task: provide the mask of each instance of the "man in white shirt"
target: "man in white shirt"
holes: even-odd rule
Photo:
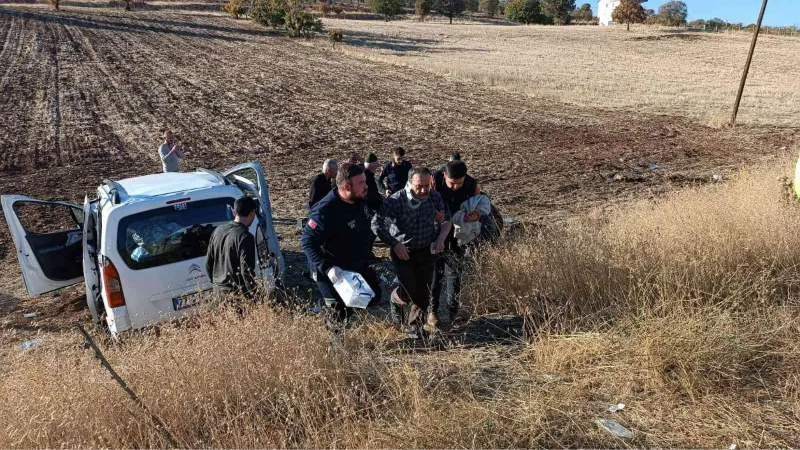
[[[179,172],[179,159],[183,158],[184,154],[180,148],[179,144],[175,143],[174,134],[169,130],[164,133],[164,143],[161,144],[158,151],[164,172]]]

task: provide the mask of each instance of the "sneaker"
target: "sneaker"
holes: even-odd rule
[[[468,314],[464,313],[464,312],[457,309],[452,309],[451,307],[449,317],[450,315],[450,323],[453,325],[461,325],[468,322]]]

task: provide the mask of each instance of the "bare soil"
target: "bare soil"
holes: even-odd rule
[[[116,179],[160,171],[156,150],[164,129],[175,130],[187,155],[182,168],[204,167],[222,169],[247,160],[259,160],[266,169],[276,216],[283,218],[303,217],[308,181],[326,157],[338,158],[351,151],[376,153],[385,161],[392,147],[404,146],[412,162],[439,167],[450,153],[458,151],[505,215],[524,223],[542,225],[590,210],[711,180],[714,174],[726,174],[748,164],[770,158],[798,142],[798,129],[757,127],[714,129],[677,117],[583,108],[546,102],[416,70],[347,56],[336,50],[315,46],[227,17],[158,12],[113,12],[96,9],[69,9],[59,13],[36,8],[2,6],[0,14],[0,193],[82,202],[104,178]],[[86,318],[80,286],[54,297],[30,300],[25,295],[8,229],[0,226],[0,260],[5,264],[0,277],[0,333],[13,340],[38,328],[58,328]],[[293,228],[285,226],[282,238],[296,268],[303,265]],[[37,310],[37,320],[22,319],[22,311]]]

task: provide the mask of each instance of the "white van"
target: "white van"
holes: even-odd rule
[[[88,307],[95,322],[99,323],[104,318],[112,335],[178,317],[197,304],[205,291],[212,287],[205,269],[205,258],[210,235],[217,226],[233,219],[232,205],[243,193],[258,199],[257,218],[249,230],[256,236],[257,278],[267,293],[274,289],[284,271],[284,263],[273,224],[268,187],[261,166],[257,161],[239,165],[223,173],[202,169],[188,173],[161,173],[113,181],[105,181],[97,188],[97,199],[86,198],[83,206],[62,202],[43,201],[16,195],[5,195],[0,198],[6,220],[15,244],[24,282],[29,295],[36,296],[85,281]]]

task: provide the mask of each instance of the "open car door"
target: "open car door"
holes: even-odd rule
[[[5,218],[14,242],[25,285],[29,295],[35,296],[79,283],[84,280],[83,267],[83,230],[84,216],[82,207],[71,203],[43,201],[23,196],[13,195],[5,195],[0,198]]]
[[[263,229],[259,228],[256,237],[258,252],[259,264],[263,270],[273,266],[273,276],[276,281],[282,278],[285,268],[285,263],[279,245],[273,222],[268,186],[260,163],[255,161],[238,165],[224,172],[224,176],[232,183],[259,200],[259,210],[257,214]]]

